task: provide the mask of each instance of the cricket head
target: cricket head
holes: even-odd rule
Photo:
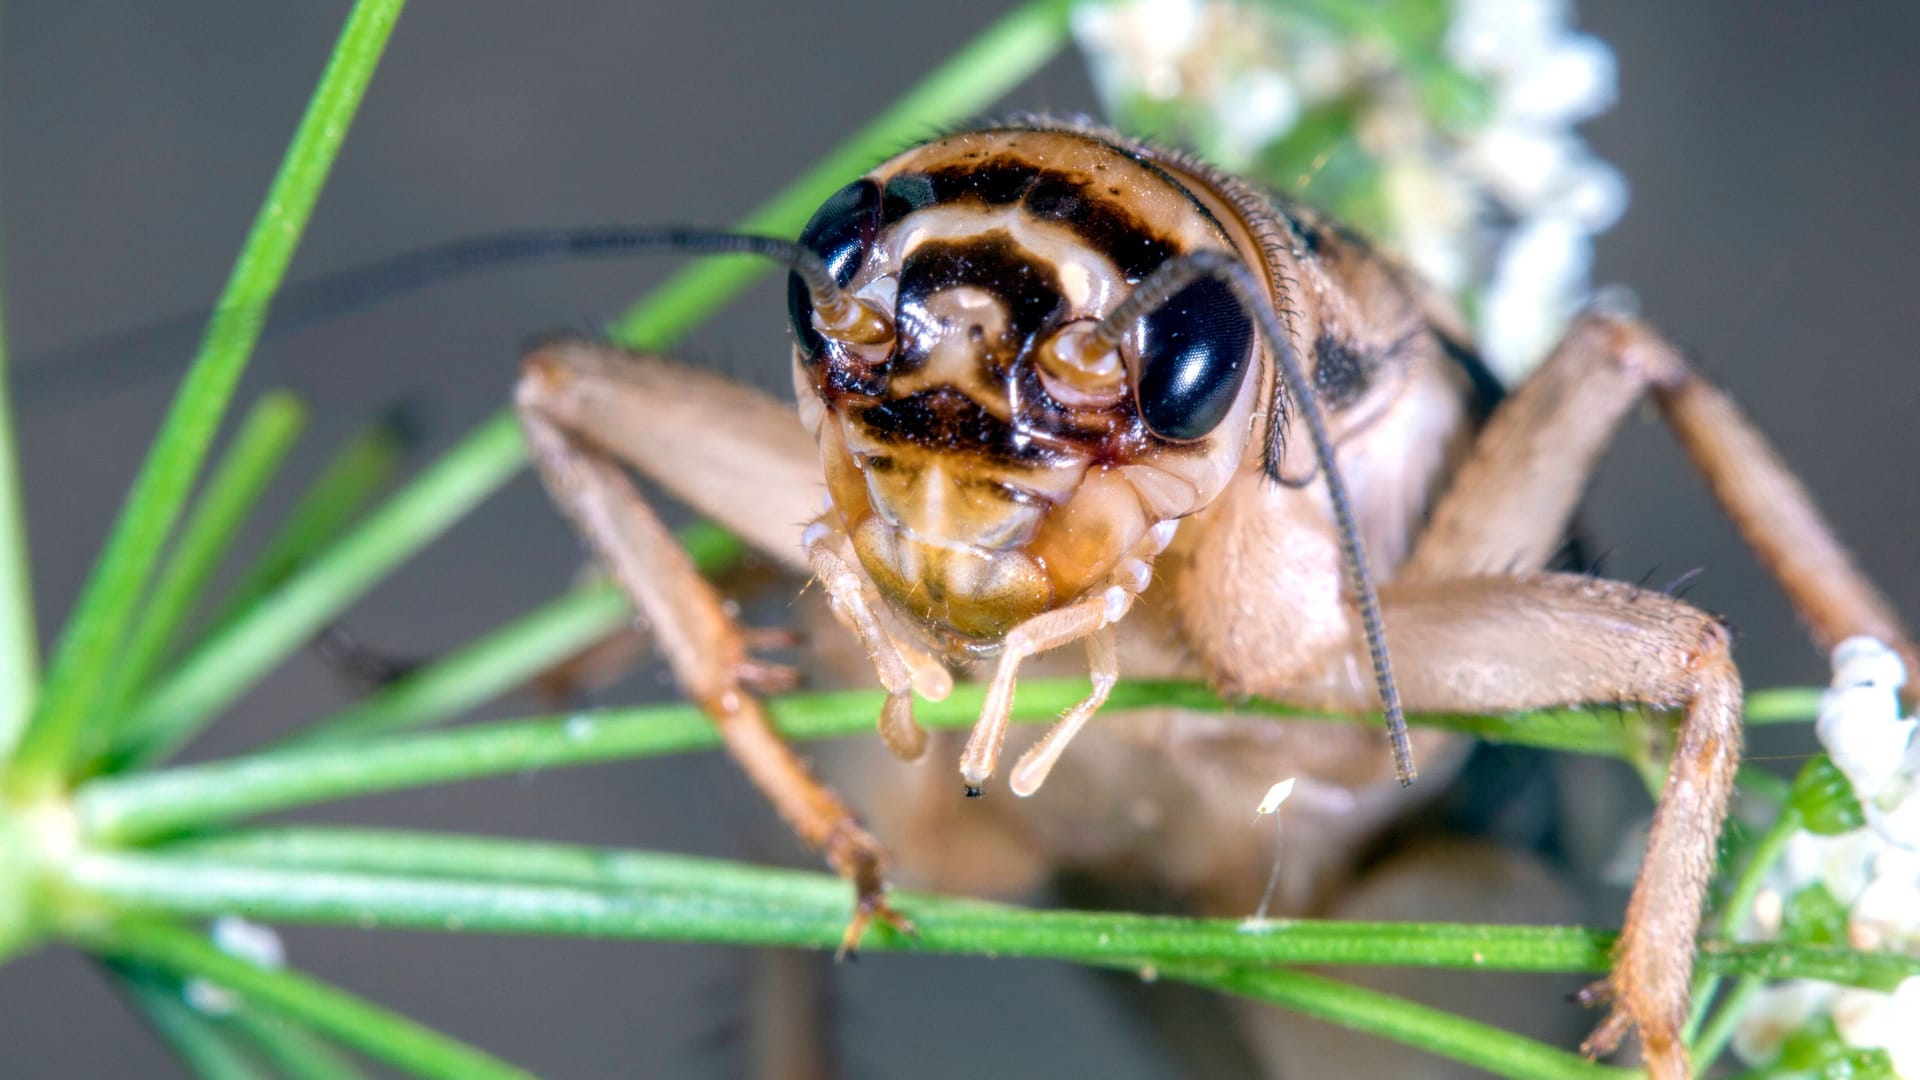
[[[1195,196],[1165,171],[1095,137],[1072,132],[999,129],[956,135],[909,150],[840,190],[821,207],[800,236],[854,301],[850,312],[825,320],[797,276],[788,290],[802,416],[819,441],[831,499],[861,564],[891,605],[952,652],[989,653],[1012,626],[1125,578],[1144,578],[1177,519],[1208,505],[1242,464],[1258,393],[1254,327],[1226,284],[1203,277],[1142,316],[1111,344],[1093,332],[1137,284],[1168,260],[1199,250],[1234,250],[1224,227]]]

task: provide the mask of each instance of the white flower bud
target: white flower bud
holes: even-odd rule
[[[1561,217],[1531,219],[1520,226],[1500,257],[1497,271],[1484,296],[1479,325],[1483,355],[1495,372],[1511,384],[1516,382],[1542,358],[1561,333],[1566,320],[1584,292],[1591,255],[1591,240],[1575,221]]]
[[[1836,766],[1846,775],[1862,803],[1873,799],[1902,769],[1915,725],[1914,721],[1901,719],[1898,698],[1893,692],[1873,686],[1852,686],[1825,691],[1815,732]]]
[[[1569,170],[1555,204],[1558,210],[1574,218],[1591,233],[1599,233],[1613,226],[1624,213],[1629,199],[1628,183],[1616,168],[1594,157],[1583,155]]]
[[[1920,948],[1920,853],[1890,847],[1881,851],[1874,860],[1872,877],[1852,906],[1849,922],[1849,940],[1855,948],[1871,951],[1889,950],[1912,951]]]
[[[1896,1075],[1908,1078],[1920,1077],[1920,1023],[1914,1023],[1911,1018],[1920,1017],[1920,975],[1904,979],[1892,994],[1892,1012],[1896,1017],[1906,1018],[1891,1035],[1884,1047],[1887,1051]]]
[[[1445,46],[1450,56],[1463,67],[1486,73],[1505,71],[1519,58],[1539,52],[1564,31],[1569,5],[1565,0],[1458,0],[1445,39]]]
[[[1290,80],[1279,72],[1271,69],[1256,69],[1237,74],[1227,81],[1214,110],[1222,166],[1230,168],[1242,167],[1267,144],[1291,129],[1300,118],[1301,95]]]
[[[1795,980],[1765,987],[1753,998],[1736,1027],[1731,1042],[1734,1052],[1750,1065],[1767,1065],[1777,1056],[1785,1040],[1821,1010],[1835,991],[1830,984],[1808,980]]]
[[[1857,829],[1837,836],[1821,838],[1822,856],[1818,880],[1841,906],[1851,908],[1871,881],[1873,860],[1883,846],[1869,830]]]
[[[1920,779],[1913,775],[1913,766],[1909,763],[1907,773],[1881,792],[1875,803],[1868,807],[1869,824],[1876,833],[1889,843],[1910,851],[1920,851]]]
[[[1499,108],[1502,114],[1540,124],[1571,125],[1608,109],[1616,99],[1616,64],[1611,50],[1597,38],[1581,34],[1559,34],[1538,50],[1517,55],[1523,62],[1501,86]]]
[[[1907,674],[1898,654],[1876,639],[1868,636],[1855,636],[1842,641],[1831,652],[1831,663],[1834,673],[1832,685],[1836,687],[1871,685],[1895,692],[1905,685]]]
[[[1180,92],[1179,60],[1196,40],[1201,23],[1203,3],[1199,0],[1136,0],[1126,4],[1079,4],[1073,12],[1072,29],[1089,55],[1099,59],[1094,75],[1109,102],[1121,97],[1127,88],[1136,88],[1154,98],[1168,98]]]
[[[1839,990],[1830,1004],[1830,1012],[1841,1039],[1849,1046],[1857,1048],[1885,1048],[1895,1036],[1898,1019],[1894,1012],[1894,1000],[1891,994],[1855,988]]]
[[[1768,884],[1789,898],[1811,884],[1819,884],[1841,905],[1851,907],[1872,879],[1873,860],[1885,847],[1870,830],[1857,829],[1830,838],[1799,831],[1790,838],[1781,858],[1767,878]]]
[[[1465,149],[1462,161],[1503,202],[1523,216],[1546,207],[1561,190],[1566,176],[1585,153],[1577,139],[1567,132],[1549,127],[1521,124],[1498,124],[1478,134]]]
[[[1901,719],[1897,691],[1905,682],[1905,669],[1898,655],[1871,637],[1854,637],[1840,643],[1832,652],[1834,673],[1831,688],[1823,696],[1816,732],[1832,760],[1847,777],[1862,803],[1871,803],[1905,768],[1916,722]]]

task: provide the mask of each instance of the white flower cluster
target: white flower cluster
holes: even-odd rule
[[[1365,10],[1382,6],[1355,4],[1348,20],[1328,16],[1341,4],[1254,4],[1224,0],[1128,0],[1081,5],[1074,26],[1108,110],[1122,122],[1165,129],[1164,113],[1174,110],[1173,132],[1225,168],[1246,172],[1310,116],[1337,116],[1371,167],[1377,221],[1359,221],[1474,313],[1476,339],[1490,366],[1508,382],[1518,381],[1540,360],[1590,293],[1591,236],[1614,223],[1627,205],[1627,187],[1617,171],[1594,157],[1571,128],[1613,104],[1616,66],[1605,43],[1569,29],[1570,0],[1453,0],[1445,33],[1414,63],[1388,31],[1367,32]],[[1337,210],[1342,179],[1320,159],[1285,175],[1254,176]],[[1470,116],[1439,116],[1449,88],[1476,103]]]
[[[1920,957],[1920,740],[1915,740],[1916,719],[1900,717],[1899,691],[1907,679],[1904,667],[1895,652],[1871,638],[1852,638],[1833,650],[1833,684],[1823,697],[1817,732],[1832,762],[1847,779],[1866,819],[1863,826],[1828,837],[1804,831],[1794,834],[1758,896],[1743,937],[1767,940],[1779,936],[1796,903],[1818,902],[1844,917],[1844,943],[1861,950],[1902,952]],[[1920,976],[1906,978],[1891,994],[1800,979],[1768,987],[1748,1006],[1734,1035],[1733,1049],[1752,1065],[1772,1063],[1788,1036],[1826,1018],[1847,1047],[1884,1049],[1898,1076],[1920,1080]]]

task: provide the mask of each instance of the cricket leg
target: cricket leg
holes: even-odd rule
[[[1470,574],[1524,572],[1542,568],[1563,539],[1566,524],[1598,460],[1628,410],[1649,393],[1728,516],[1783,589],[1823,651],[1854,634],[1874,635],[1899,652],[1911,671],[1920,671],[1920,651],[1893,609],[1855,564],[1798,480],[1729,397],[1692,369],[1680,351],[1639,322],[1602,313],[1581,317],[1539,371],[1494,413],[1433,516],[1400,578],[1446,579]]]
[[[1638,1029],[1651,1076],[1664,1080],[1690,1076],[1681,1030],[1686,1022],[1696,935],[1741,747],[1741,684],[1729,652],[1729,634],[1717,620],[1665,594],[1582,575],[1540,575],[1387,583],[1379,593],[1401,693],[1409,711],[1499,712],[1605,702],[1635,702],[1681,713],[1665,784],[1654,813],[1643,869],[1632,892],[1608,984],[1614,1007],[1584,1047],[1594,1055],[1611,1052],[1630,1029]],[[1301,705],[1355,710],[1375,708],[1375,687],[1364,677],[1366,652],[1356,637],[1283,695]]]
[[[760,703],[744,684],[743,674],[754,669],[745,638],[718,596],[623,473],[619,460],[679,492],[697,509],[756,543],[778,546],[790,531],[791,545],[772,553],[798,563],[800,531],[819,505],[820,480],[799,468],[812,454],[796,417],[762,396],[707,374],[571,340],[542,346],[528,356],[515,404],[535,463],[550,493],[652,626],[654,638],[684,692],[710,717],[728,750],[805,844],[824,850],[831,866],[855,885],[858,903],[841,950],[855,946],[868,922],[877,917],[903,928],[907,925],[884,902],[884,852],[834,793],[820,783],[773,730]],[[730,458],[722,481],[688,486],[683,473],[710,474],[714,455]],[[802,512],[792,492],[805,499],[811,488],[811,504]]]

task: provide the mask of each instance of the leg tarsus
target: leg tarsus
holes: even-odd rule
[[[758,694],[769,695],[793,691],[803,684],[799,669],[789,665],[747,657],[741,660],[736,669],[736,676],[741,685]]]
[[[838,961],[856,960],[859,946],[871,924],[877,921],[904,935],[913,936],[917,933],[913,923],[886,902],[885,852],[877,840],[849,817],[830,835],[825,845],[829,862],[840,875],[854,884],[855,894],[854,910],[835,954]]]
[[[1595,1060],[1612,1054],[1633,1027],[1632,1013],[1622,1004],[1615,1003],[1606,1017],[1580,1045],[1581,1053]],[[1605,979],[1582,991],[1578,996],[1580,1004],[1591,1007],[1604,1003],[1604,998],[1611,997],[1611,988]]]

